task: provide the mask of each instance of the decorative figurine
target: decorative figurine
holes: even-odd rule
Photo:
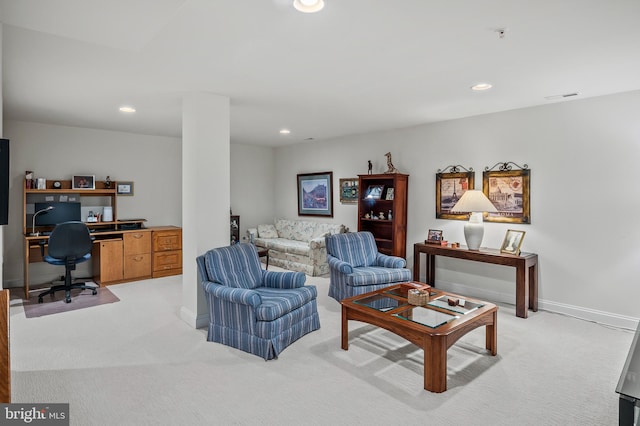
[[[372,174],[372,164],[371,160],[368,160],[368,174]]]
[[[384,212],[379,212],[379,216],[378,218],[382,220],[386,219],[385,218]]]
[[[107,176],[104,182],[105,186],[105,188],[111,188],[112,180],[111,182],[110,176]]]
[[[364,219],[370,219],[370,217],[369,213],[366,213],[364,217],[366,218]]]
[[[390,152],[388,152],[384,155],[387,157],[387,165],[388,169],[383,173],[388,174],[399,173],[399,170],[395,168],[392,162],[392,157]]]

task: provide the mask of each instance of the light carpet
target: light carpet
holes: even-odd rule
[[[327,296],[328,278],[308,278],[306,282],[317,285],[321,327],[285,349],[277,360],[268,361],[220,344],[206,342],[206,329],[195,330],[181,320],[182,276],[110,286],[121,302],[40,318],[26,319],[19,304],[11,306],[12,397],[14,402],[70,402],[71,425],[384,425],[388,424],[425,425],[617,425],[618,399],[615,388],[633,337],[633,331],[616,329],[547,312],[529,312],[529,319],[516,318],[514,306],[500,304],[498,318],[498,355],[492,358],[485,350],[485,328],[475,329],[448,350],[448,391],[437,395],[423,390],[423,351],[392,333],[362,323],[350,322],[350,350],[340,349],[340,304]]]

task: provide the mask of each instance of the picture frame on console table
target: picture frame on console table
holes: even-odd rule
[[[116,191],[117,195],[129,196],[133,196],[134,194],[134,183],[132,182],[117,182],[116,187]]]
[[[73,175],[72,180],[72,189],[95,190],[95,175]]]
[[[333,172],[321,172],[317,173],[297,174],[298,206],[298,216],[316,216],[333,217],[332,180]]]
[[[500,251],[502,253],[506,253],[516,255],[520,255],[520,248],[522,244],[525,233],[525,231],[515,230],[508,229],[506,232]]]
[[[493,171],[486,168],[483,174],[483,192],[496,208],[498,213],[489,213],[485,216],[484,221],[489,222],[531,224],[530,209],[530,170],[526,164],[519,170],[512,170],[510,165],[515,163],[498,163],[494,168],[500,164],[499,170]]]
[[[475,189],[475,172],[471,170],[463,172],[458,171],[461,166],[449,166],[448,169],[452,169],[456,172],[440,172],[436,173],[436,218],[441,219],[468,220],[469,216],[468,213],[452,213],[451,209],[468,189]]]
[[[443,231],[441,230],[437,230],[429,229],[427,239],[424,243],[432,244],[436,244],[440,245],[442,240],[443,240]]]

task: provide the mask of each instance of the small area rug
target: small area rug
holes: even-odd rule
[[[57,291],[53,298],[49,295],[43,296],[43,303],[38,303],[38,294],[33,294],[28,301],[22,301],[26,318],[31,318],[76,310],[117,302],[121,300],[116,296],[106,287],[101,287],[97,289],[97,294],[93,295],[91,290],[72,289],[71,293],[72,299],[71,303],[65,303],[65,291]]]

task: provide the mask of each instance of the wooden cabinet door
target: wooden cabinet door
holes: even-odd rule
[[[123,243],[121,239],[112,239],[110,240],[102,240],[94,246],[94,271],[98,270],[98,275],[94,276],[97,282],[104,284],[121,281],[123,278]]]
[[[165,231],[167,230],[157,231],[153,231],[153,251],[155,252],[175,250],[181,250],[182,246],[182,236],[181,229]]]

